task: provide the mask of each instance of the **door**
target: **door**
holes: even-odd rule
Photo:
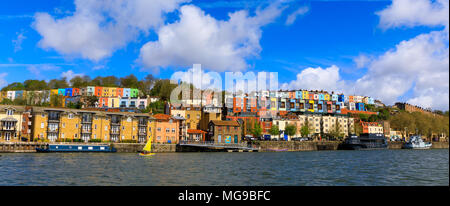
[[[221,141],[221,135],[218,135],[218,139],[217,142],[220,143]]]
[[[238,143],[238,135],[235,135],[234,138],[234,143]]]

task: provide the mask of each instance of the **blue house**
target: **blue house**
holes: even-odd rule
[[[66,88],[65,91],[65,95],[63,96],[69,96],[69,97],[73,96],[73,89],[71,88]]]
[[[364,103],[356,103],[355,106],[356,106],[356,110],[361,111],[365,111],[364,107]]]

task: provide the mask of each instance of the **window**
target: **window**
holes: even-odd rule
[[[44,128],[44,123],[41,123],[41,128]]]
[[[64,124],[63,122],[62,127],[65,128],[65,123]]]
[[[172,133],[175,133],[175,128],[172,128]]]
[[[76,124],[75,127],[78,128],[78,124]]]
[[[8,117],[9,116],[14,114],[14,111],[12,109],[8,109],[7,112]]]
[[[74,114],[73,113],[69,113],[68,115],[68,119],[73,119],[74,118]]]
[[[157,131],[160,132],[161,130],[161,128],[157,128]]]
[[[166,128],[166,133],[170,132],[170,129],[168,128]]]

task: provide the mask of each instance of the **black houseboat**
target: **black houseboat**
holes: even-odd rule
[[[347,138],[345,139],[343,143],[339,145],[338,149],[347,150],[358,150],[379,149],[387,149],[388,145],[387,141],[384,135],[385,134],[372,134],[364,133],[366,134],[361,134],[359,137],[355,135],[351,135]]]

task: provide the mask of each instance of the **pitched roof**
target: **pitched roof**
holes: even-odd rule
[[[234,120],[226,120],[228,121],[220,120],[211,120],[211,121],[214,125],[227,126],[240,126],[238,122]]]
[[[166,114],[156,114],[152,116],[156,119],[163,120],[167,120],[171,119],[171,116]]]
[[[206,132],[201,130],[193,129],[189,129],[188,128],[187,133],[196,134],[203,134],[208,132]]]

